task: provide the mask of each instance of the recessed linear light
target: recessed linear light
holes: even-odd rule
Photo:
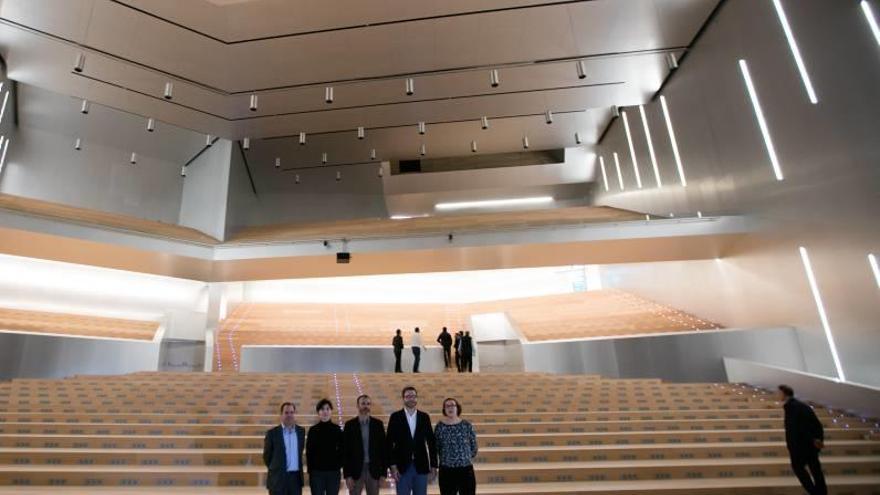
[[[554,201],[553,196],[543,196],[539,197],[513,198],[507,199],[487,200],[441,203],[435,204],[435,209],[440,210],[469,209],[467,208],[483,208],[505,206],[514,206],[549,203]]]
[[[613,151],[613,156],[615,164],[620,190],[625,190],[625,188],[621,170],[619,160],[618,153]]]
[[[623,119],[627,141],[631,158],[636,179],[637,188],[642,189],[642,184],[638,167],[637,158],[635,152],[630,130],[627,113],[626,111],[620,111],[621,115]]]
[[[687,183],[678,147],[676,136],[672,124],[665,96],[660,95],[660,99],[661,105],[673,153],[681,183],[683,187],[687,187]]]
[[[600,167],[603,179],[604,190],[609,192],[609,187],[608,183],[606,170],[603,156],[600,156],[599,159]]]
[[[875,280],[877,284],[878,288],[880,288],[880,267],[878,267],[878,262],[876,256],[873,254],[868,254],[868,261],[873,273]]]
[[[813,271],[808,253],[805,247],[801,246],[799,250],[810,287],[820,318],[836,369],[840,381],[846,381],[842,366],[837,351],[822,299],[818,287]]]
[[[776,179],[780,181],[784,179],[775,150],[757,93],[754,87],[746,61],[740,58],[739,63],[740,69],[750,97],[754,112],[760,128]]]
[[[3,168],[4,168],[8,149],[11,138],[6,138],[4,142],[3,141],[2,151],[2,155],[0,155],[0,172],[2,172]]]
[[[646,113],[643,105],[639,105],[640,112],[647,143],[648,144],[649,154],[658,188],[662,188],[662,184],[657,161],[654,149],[651,135],[647,120]]]
[[[415,218],[422,218],[430,216],[428,214],[410,215],[400,214],[402,215],[393,215],[389,217],[392,220],[403,220]]]
[[[799,71],[806,91],[809,99],[812,104],[817,104],[818,100],[805,66],[788,20],[780,0],[772,0],[781,24],[797,67]]]
[[[880,46],[880,28],[875,17],[871,7],[867,0],[862,0],[860,5],[868,23],[873,35],[874,35],[876,41]]]

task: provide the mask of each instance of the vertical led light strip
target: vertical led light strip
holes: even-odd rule
[[[614,151],[613,155],[617,174],[619,183],[620,190],[625,190],[622,174],[619,161],[618,153]]]
[[[647,120],[646,113],[643,105],[639,105],[640,112],[647,143],[648,145],[649,153],[658,188],[662,188],[662,184],[653,144],[651,135]]]
[[[660,95],[660,99],[661,105],[672,149],[681,183],[683,187],[687,187],[687,183],[678,147],[677,141],[671,120],[665,96]]]
[[[642,189],[642,183],[640,177],[637,160],[631,135],[627,114],[624,110],[619,113],[621,113],[623,120],[630,154],[636,179],[637,188]]]
[[[8,138],[2,143],[2,155],[0,155],[0,171],[1,173],[5,165],[5,162],[7,154],[9,143],[12,139]]]
[[[817,104],[818,100],[811,82],[789,23],[786,15],[780,0],[773,0],[774,6],[786,37],[791,51],[801,77],[809,99],[812,104]]]
[[[868,23],[873,35],[874,35],[876,41],[880,46],[880,28],[869,3],[867,0],[862,0],[860,5]]]
[[[755,89],[750,74],[746,61],[740,58],[739,64],[742,74],[745,83],[750,97],[754,112],[760,128],[776,179],[780,181],[784,179],[778,160],[776,153],[762,109]]]
[[[876,256],[873,254],[868,254],[868,261],[873,273],[874,279],[879,289],[880,287],[880,267],[878,267],[878,262]]]
[[[808,253],[805,247],[801,246],[799,249],[801,257],[808,279],[809,283],[826,337],[840,381],[846,381],[845,377],[830,328],[825,310],[813,271]]]
[[[609,187],[607,177],[605,165],[603,156],[600,156],[599,159],[600,166],[603,180],[604,189],[606,192],[609,191]]]
[[[2,124],[5,113],[7,106],[9,95],[9,91],[7,90],[4,95],[2,106],[2,108],[0,108],[0,124]]]

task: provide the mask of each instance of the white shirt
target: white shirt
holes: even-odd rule
[[[410,431],[412,439],[415,437],[415,433],[417,421],[417,410],[413,410],[411,415],[408,409],[404,408],[405,413],[408,424]]]
[[[414,332],[411,339],[411,346],[413,347],[417,347],[421,348],[422,346],[422,342],[421,333],[416,333]]]
[[[287,471],[299,471],[299,459],[298,436],[297,436],[295,427],[286,428],[282,423],[282,429],[285,448]]]

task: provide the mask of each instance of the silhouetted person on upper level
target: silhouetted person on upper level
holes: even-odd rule
[[[462,362],[461,371],[472,372],[473,350],[473,340],[468,330],[466,331],[462,337],[461,346],[461,360]]]
[[[453,346],[455,350],[455,358],[456,368],[459,373],[462,369],[461,350],[461,340],[464,333],[460,331],[455,333],[454,341]]]
[[[819,452],[824,446],[824,433],[822,425],[812,408],[806,404],[796,399],[792,388],[786,385],[779,385],[779,398],[783,403],[786,444],[790,454],[791,466],[793,471],[804,488],[811,495],[827,495],[827,489],[819,457]]]
[[[402,336],[401,335],[401,330],[397,328],[396,333],[392,340],[392,344],[395,358],[395,373],[402,373],[401,360],[401,356],[404,345]]]
[[[413,368],[413,373],[419,373],[419,368],[421,351],[424,347],[422,343],[422,339],[419,327],[415,327],[414,332],[412,336],[411,347],[414,359]]]
[[[444,363],[445,367],[449,368],[451,364],[451,349],[453,342],[452,336],[448,332],[446,327],[443,327],[441,332],[436,341],[441,345],[443,351]]]

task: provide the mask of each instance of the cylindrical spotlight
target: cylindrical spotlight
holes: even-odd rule
[[[83,72],[84,68],[85,61],[85,57],[84,53],[79,53],[76,58],[74,68],[73,68],[75,72],[79,73]]]
[[[585,65],[584,61],[580,60],[579,59],[576,63],[576,70],[578,79],[585,79],[586,77]]]
[[[76,138],[74,145],[74,149],[78,151],[81,150],[82,146],[82,142],[81,138]]]
[[[334,88],[331,86],[329,86],[325,88],[325,102],[328,104],[333,103],[334,97]]]
[[[426,146],[427,145],[423,144],[420,146],[419,153],[421,156],[425,156],[426,154]]]
[[[677,57],[675,53],[667,53],[666,56],[666,60],[669,70],[673,70],[678,69],[679,65]]]
[[[256,94],[251,94],[250,96],[249,109],[252,111],[257,111],[258,107],[258,95]]]
[[[170,82],[166,82],[164,90],[164,98],[170,101],[173,97],[173,83],[169,81]]]
[[[186,177],[186,166],[182,166],[180,174],[181,177]]]
[[[362,126],[361,126],[357,128],[357,137],[360,141],[361,140],[365,138],[365,128]]]
[[[274,165],[276,169],[279,169],[281,166],[281,159],[280,157],[276,157],[274,161]]]
[[[582,144],[582,141],[578,131],[574,133],[575,143],[578,145]]]
[[[327,152],[323,152],[321,158],[322,165],[328,163],[328,154]]]
[[[250,148],[250,139],[249,137],[245,137],[242,141],[242,148],[245,150],[249,150]]]
[[[337,171],[336,174],[335,180],[338,182],[341,181],[342,178],[341,171]]]
[[[552,124],[553,122],[553,115],[551,111],[550,110],[546,110],[545,113],[545,122],[548,124]]]
[[[299,174],[295,174],[295,184],[300,184],[300,178]]]
[[[212,146],[213,142],[213,136],[210,134],[206,134],[205,145],[207,147],[208,147]]]
[[[471,143],[471,152],[477,153],[477,142],[474,140],[472,140]]]
[[[418,134],[422,135],[426,134],[426,126],[425,122],[418,122],[417,128],[418,130]]]
[[[383,168],[380,164],[380,167],[378,168],[378,172],[377,174],[379,178],[383,177],[384,173]]]
[[[481,127],[484,131],[485,130],[489,128],[489,120],[487,116],[483,116],[482,118],[481,116]]]
[[[619,107],[615,105],[614,104],[611,108],[612,116],[615,117],[619,117],[620,115]]]
[[[497,69],[492,69],[490,72],[490,83],[491,87],[498,87],[500,83],[500,81],[499,74]]]
[[[155,130],[155,119],[153,118],[148,118],[146,126],[146,130],[149,132],[154,132]]]
[[[87,100],[83,99],[81,105],[80,113],[84,114],[88,114],[90,109],[90,102]]]
[[[375,149],[371,149],[370,152],[369,156],[370,160],[376,160],[377,156],[377,153]]]
[[[529,140],[527,136],[524,136],[522,139],[522,145],[524,149],[528,149],[529,147]]]
[[[136,152],[132,152],[130,156],[130,164],[136,164],[137,162],[137,154]]]
[[[304,132],[300,132],[299,135],[298,141],[300,145],[305,145],[306,143],[306,133]]]
[[[414,94],[414,82],[413,78],[407,78],[405,84],[405,91],[406,95],[410,96]]]

